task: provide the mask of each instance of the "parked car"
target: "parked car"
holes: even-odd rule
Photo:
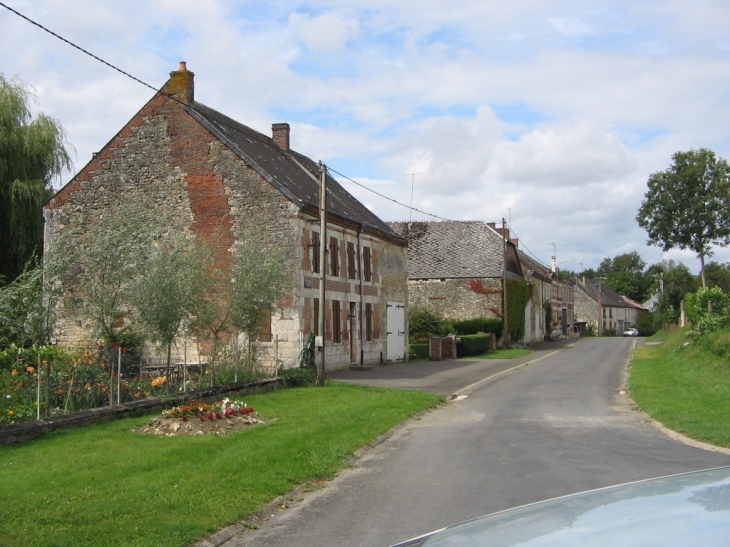
[[[638,336],[639,334],[638,330],[635,328],[629,328],[623,331],[623,336]]]
[[[475,519],[397,544],[391,547],[480,547],[485,546],[513,547],[520,546],[549,547],[615,545],[630,547],[700,545],[704,547],[726,546],[730,544],[730,467],[726,467],[647,480],[575,494],[500,512]]]

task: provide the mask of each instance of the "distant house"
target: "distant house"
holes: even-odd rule
[[[503,319],[503,279],[506,274],[508,280],[524,280],[515,243],[502,235],[495,225],[476,221],[421,221],[415,222],[388,222],[389,226],[408,241],[408,289],[409,305],[431,309],[453,320],[464,320],[482,317]]]
[[[318,199],[318,164],[290,148],[290,127],[287,123],[273,124],[270,138],[194,100],[194,76],[182,62],[179,69],[171,73],[169,81],[102,149],[44,208],[47,243],[78,215],[99,216],[123,200],[135,200],[170,217],[170,232],[189,232],[202,239],[221,237],[229,253],[252,223],[264,228],[265,236],[285,247],[290,285],[279,299],[277,310],[264,325],[256,343],[262,362],[271,367],[281,363],[288,368],[297,365],[302,342],[310,332],[318,333],[317,314],[321,308],[326,317],[325,342],[328,369],[404,358],[406,349],[406,240],[328,176],[327,239],[320,238]],[[72,346],[87,343],[92,333],[74,317],[64,317],[61,342]],[[319,302],[321,271],[327,273],[325,302]],[[319,264],[319,246],[326,245],[326,263]]]
[[[525,340],[526,344],[567,336],[573,336],[578,335],[573,331],[574,319],[574,295],[575,287],[572,281],[561,278],[556,272],[529,256],[524,252],[518,249],[518,254],[523,271],[525,279],[532,287],[531,298],[526,311]]]
[[[645,307],[629,298],[618,294],[602,280],[589,279],[591,280],[576,280],[575,303],[575,309],[576,321],[595,326],[598,334],[612,334],[619,335],[629,328],[636,327],[639,316],[648,311]]]

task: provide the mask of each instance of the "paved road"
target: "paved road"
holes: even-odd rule
[[[419,386],[467,395],[415,420],[409,421],[324,488],[276,515],[260,528],[224,543],[226,547],[380,547],[459,521],[506,508],[569,493],[654,476],[730,464],[730,456],[685,445],[666,436],[633,411],[626,395],[621,393],[633,340],[625,339],[587,338],[556,352],[545,351],[540,360],[503,374],[486,383],[463,391],[463,382],[450,375],[454,369],[439,371],[440,377],[415,379]],[[392,371],[377,371],[388,376],[376,382],[405,382]],[[465,374],[471,381],[472,365],[463,365]]]

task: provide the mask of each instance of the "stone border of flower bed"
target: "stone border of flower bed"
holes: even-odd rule
[[[18,423],[0,427],[0,445],[9,445],[37,438],[55,430],[82,426],[104,420],[110,420],[145,414],[168,407],[175,406],[192,399],[203,401],[220,399],[221,395],[246,395],[265,391],[284,386],[284,381],[279,378],[269,378],[232,384],[172,395],[168,398],[148,398],[121,404],[86,410],[34,421]]]

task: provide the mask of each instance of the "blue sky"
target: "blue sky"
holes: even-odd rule
[[[498,222],[507,217],[523,248],[548,265],[554,248],[564,269],[595,268],[603,258],[637,250],[649,265],[668,258],[684,262],[695,272],[700,265],[692,253],[646,247],[646,235],[634,221],[651,173],[668,168],[673,152],[706,147],[730,159],[730,10],[724,0],[668,1],[428,0],[250,1],[174,0],[6,0],[8,5],[154,87],[160,87],[182,59],[196,75],[196,99],[268,135],[273,122],[290,122],[293,148],[402,203],[410,203],[413,182],[413,206],[444,218]],[[76,169],[80,169],[150,97],[152,92],[0,7],[0,72],[35,87],[39,109],[61,121],[77,151]],[[347,188],[384,220],[409,220],[410,211],[345,181]],[[730,262],[730,249],[716,249],[715,261]],[[414,211],[413,221],[430,218]]]

